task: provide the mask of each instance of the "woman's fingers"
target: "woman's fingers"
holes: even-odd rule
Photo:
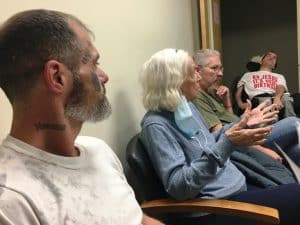
[[[247,146],[251,145],[262,144],[265,140],[267,136],[271,131],[272,130],[272,126],[266,126],[268,127],[249,129],[238,129],[238,127],[233,127],[227,130],[225,133],[232,142],[237,145],[242,146]]]
[[[262,109],[263,113],[265,113],[269,111],[277,111],[278,113],[276,104],[272,104],[270,105],[269,105]]]

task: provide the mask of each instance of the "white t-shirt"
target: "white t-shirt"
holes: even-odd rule
[[[277,85],[281,85],[285,87],[285,88],[287,92],[287,88],[286,81],[283,75],[267,71],[254,71],[256,72],[251,72],[245,73],[238,83],[237,87],[243,86],[244,84],[244,89],[251,100],[254,96],[266,93],[270,94],[274,94],[276,90]]]
[[[65,157],[47,153],[10,136],[8,136],[3,142],[0,148],[0,225],[7,225],[117,225],[140,225],[142,220],[142,212],[135,198],[133,191],[124,177],[121,164],[109,146],[101,140],[91,137],[78,137],[75,142],[80,152],[80,156],[76,157]]]

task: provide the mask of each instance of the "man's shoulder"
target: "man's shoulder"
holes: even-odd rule
[[[89,150],[92,149],[105,149],[111,150],[111,149],[108,144],[101,139],[96,137],[88,136],[78,136],[75,140],[75,145],[78,145],[83,146],[87,149]]]
[[[106,142],[99,138],[90,136],[78,136],[75,141],[75,146],[84,148],[87,152],[90,159],[91,158],[100,157],[101,159],[106,158],[108,159],[109,158],[111,162],[114,162],[119,163],[119,160],[115,153],[112,149]]]
[[[204,91],[200,91],[195,99],[192,100],[192,104],[193,102],[196,106],[198,103],[201,107],[201,103],[205,103],[210,102],[213,98],[210,94]]]
[[[243,78],[250,77],[256,74],[259,74],[261,72],[259,71],[255,71],[251,72],[248,72],[244,73],[242,77],[241,76],[241,80]]]
[[[220,104],[212,95],[206,92],[202,91],[198,94],[197,98],[193,100],[194,106],[195,104],[198,109],[203,109],[203,108],[207,109],[207,107],[211,108],[212,107]]]
[[[279,73],[274,72],[270,73],[276,76],[284,78],[284,75]]]
[[[76,140],[75,138],[75,143],[82,144],[91,144],[104,145],[108,145],[101,139],[96,137],[90,136],[77,136]]]
[[[250,78],[251,80],[252,75],[253,77],[254,72],[247,72],[243,74],[240,78],[237,83],[237,87],[241,86],[242,85],[243,85],[249,81]]]
[[[208,93],[204,91],[200,91],[197,96],[198,99],[205,100],[211,97],[210,96]]]

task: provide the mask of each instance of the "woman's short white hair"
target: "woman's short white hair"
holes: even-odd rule
[[[188,54],[185,50],[169,49],[165,49],[158,52],[151,56],[149,60],[144,63],[141,74],[140,81],[142,85],[143,89],[143,95],[142,93],[144,107],[150,111],[159,111],[163,109],[171,111],[175,111],[180,102],[181,92],[180,88],[187,76],[187,70]]]
[[[194,60],[197,65],[203,67],[203,66],[207,66],[208,62],[208,57],[216,56],[220,56],[220,52],[216,50],[210,49],[199,49],[201,50],[197,50],[193,57]]]

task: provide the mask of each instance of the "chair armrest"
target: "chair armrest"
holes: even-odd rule
[[[215,199],[202,199],[183,201],[179,201],[168,199],[160,199],[146,202],[141,205],[144,212],[149,215],[154,217],[161,214],[173,212],[205,212],[217,214],[238,216],[258,221],[263,222],[263,224],[279,224],[280,221],[279,218],[278,210],[276,209],[259,205],[241,202],[225,200]]]

